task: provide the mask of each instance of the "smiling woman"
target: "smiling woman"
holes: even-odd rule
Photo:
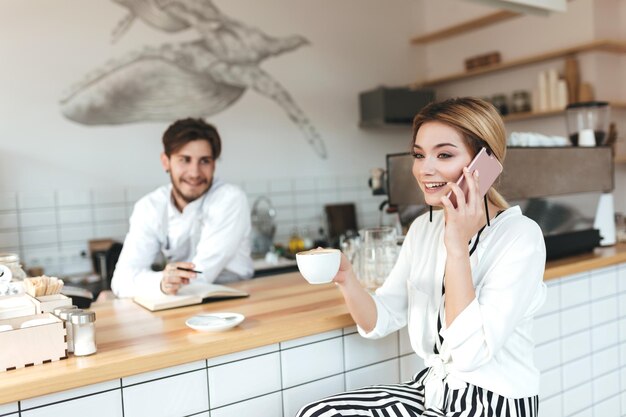
[[[307,405],[300,410],[299,417],[344,416],[416,416],[535,417],[538,411],[539,373],[533,362],[532,317],[544,302],[546,289],[542,280],[545,264],[545,248],[542,233],[536,223],[521,214],[520,207],[512,207],[491,187],[484,204],[479,188],[480,176],[466,167],[481,148],[486,148],[502,162],[505,152],[505,134],[501,119],[493,106],[477,98],[458,98],[430,104],[415,117],[412,150],[414,158],[413,173],[428,204],[443,208],[434,214],[420,216],[410,227],[396,264],[382,286],[372,296],[360,287],[347,258],[343,257],[334,281],[341,290],[349,310],[363,338],[381,338],[407,325],[413,349],[424,361],[426,368],[403,384],[373,386],[327,398]],[[468,186],[467,197],[455,181],[462,175]],[[447,196],[450,191],[456,196],[456,207]]]

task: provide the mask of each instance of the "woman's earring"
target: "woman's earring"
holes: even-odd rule
[[[167,169],[166,168],[165,173],[169,174],[169,169]]]
[[[432,223],[433,207],[429,205],[430,217],[430,222]]]

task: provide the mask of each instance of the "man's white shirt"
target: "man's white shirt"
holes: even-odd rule
[[[208,283],[217,282],[225,282],[252,277],[253,267],[251,256],[251,225],[249,208],[246,196],[242,190],[235,186],[215,178],[211,187],[204,195],[186,206],[182,213],[174,206],[171,195],[172,184],[161,187],[140,199],[135,205],[130,220],[130,228],[125,240],[122,252],[116,266],[111,285],[113,292],[120,297],[133,297],[137,295],[152,295],[161,294],[160,286],[162,272],[151,271],[151,266],[162,251],[166,256],[166,262],[192,262],[201,273],[197,275],[196,280]]]

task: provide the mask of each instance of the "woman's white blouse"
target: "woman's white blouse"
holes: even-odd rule
[[[377,324],[369,334],[358,328],[362,336],[369,338],[380,338],[407,325],[413,349],[429,366],[433,367],[440,385],[446,380],[452,387],[467,382],[510,398],[530,397],[539,393],[539,373],[533,362],[533,315],[544,303],[546,290],[543,278],[545,263],[545,246],[542,232],[536,223],[522,214],[519,207],[515,206],[504,211],[487,226],[480,235],[479,242],[470,260],[476,297],[456,318],[447,329],[444,324],[440,334],[445,338],[439,355],[433,352],[437,335],[437,319],[442,296],[442,287],[446,258],[446,250],[443,239],[444,231],[443,210],[434,211],[432,224],[427,214],[419,217],[409,229],[396,264],[383,286],[378,289],[373,297],[377,307]],[[476,235],[468,246],[473,247]]]

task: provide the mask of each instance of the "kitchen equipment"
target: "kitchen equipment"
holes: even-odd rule
[[[252,255],[256,257],[262,257],[271,250],[276,229],[275,216],[276,218],[276,212],[269,198],[265,196],[257,197],[253,205],[251,213],[252,233]]]
[[[360,116],[360,126],[380,126],[398,124],[410,125],[414,117],[421,109],[434,100],[434,90],[430,89],[411,89],[404,87],[395,88],[381,87],[359,94]]]
[[[334,204],[324,206],[328,224],[328,233],[331,246],[338,247],[341,235],[346,235],[350,233],[356,233],[357,229],[356,211],[354,203],[347,203],[343,204]]]
[[[570,104],[566,108],[566,113],[567,131],[571,142],[573,146],[598,146],[603,145],[608,132],[610,113],[610,107],[608,102],[593,101],[589,102],[582,102]],[[595,143],[582,140],[588,138],[593,136]]]

